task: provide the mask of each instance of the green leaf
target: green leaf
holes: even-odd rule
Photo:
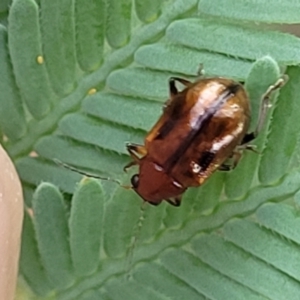
[[[82,70],[87,71],[92,71],[98,68],[102,61],[102,54],[104,49],[105,27],[105,1],[86,1],[82,0],[76,2],[75,11],[75,21],[76,19],[75,27],[77,35],[76,51],[78,62]]]
[[[225,231],[225,239],[228,240],[244,250],[259,258],[292,277],[293,277],[299,280],[300,276],[298,263],[300,254],[296,245],[292,243],[287,243],[280,235],[276,235],[260,227],[259,224],[256,224],[247,220],[234,220],[234,221],[227,223],[224,229]],[[278,259],[281,255],[286,256],[293,256],[290,260],[286,261]],[[283,206],[282,209],[288,209],[288,207]],[[255,242],[253,239],[255,236]]]
[[[298,215],[298,211],[288,206],[281,204],[276,205],[272,204],[268,204],[263,206],[262,208],[258,210],[257,215],[259,223],[263,226],[267,228],[296,243],[299,244],[300,240],[300,236],[298,231],[293,230],[293,228],[298,228],[299,224],[300,226]]]
[[[13,0],[10,6],[6,0],[1,4],[0,49],[0,140],[14,161],[23,183],[26,213],[24,222],[20,266],[20,275],[37,298],[55,300],[98,299],[294,299],[300,293],[300,281],[298,264],[300,247],[298,208],[300,190],[298,98],[300,38],[292,34],[281,32],[278,23],[299,23],[299,3],[294,1],[246,1],[230,1],[226,3],[214,0],[129,1]],[[189,189],[184,195],[181,206],[177,208],[165,203],[155,207],[145,203],[130,187],[130,177],[139,171],[134,168],[124,175],[123,167],[130,162],[125,142],[143,143],[147,133],[162,112],[162,107],[169,96],[168,80],[173,75],[194,81],[201,63],[204,67],[204,76],[221,76],[244,82],[251,102],[251,132],[256,128],[263,93],[285,72],[290,77],[283,88],[271,94],[271,107],[260,135],[250,143],[257,146],[257,153],[245,150],[236,169],[228,173],[217,172],[201,187]],[[87,173],[107,179],[100,182],[94,179],[83,179],[82,175],[56,164],[57,159]]]
[[[164,1],[154,0],[136,0],[135,3],[136,8],[136,12],[140,20],[144,22],[150,22],[155,20],[158,16],[160,12],[161,6],[161,2],[163,2]]]
[[[162,299],[169,298],[169,299],[180,300],[183,294],[188,299],[203,300],[206,298],[193,289],[191,289],[189,284],[181,280],[176,275],[173,275],[168,271],[160,264],[152,262],[153,263],[144,264],[138,268],[134,275],[134,279],[138,282],[144,285],[145,288],[151,289],[164,296]],[[175,285],[177,288],[175,291],[173,288]],[[160,284],[163,282],[165,284]]]
[[[201,300],[201,296],[205,299],[209,298],[222,299],[222,298],[229,299],[239,299],[240,295],[242,295],[247,299],[262,299],[259,295],[249,289],[226,277],[206,264],[205,264],[198,258],[186,251],[181,249],[174,249],[162,255],[162,264],[170,273],[178,278],[192,289],[198,292]]]
[[[34,1],[30,1],[14,0],[10,11],[9,16],[8,39],[10,55],[12,61],[14,73],[16,77],[16,81],[20,91],[21,96],[26,102],[27,107],[32,115],[37,118],[40,118],[49,113],[51,101],[53,101],[54,97],[49,83],[46,69],[43,63],[39,64],[37,60],[39,56],[43,55],[42,48],[40,28],[38,17],[38,6]]]
[[[97,268],[96,262],[98,261],[100,250],[100,238],[102,229],[103,207],[103,193],[100,184],[94,180],[85,180],[80,185],[78,189],[75,193],[72,200],[72,208],[69,222],[71,254],[75,271],[78,276],[84,276],[94,272]]]
[[[290,24],[295,23],[299,23],[299,15],[297,11],[300,7],[299,1],[295,0],[291,1],[273,0],[272,2],[259,0],[237,1],[232,0],[226,1],[226,5],[220,0],[200,0],[198,8],[199,12],[210,15],[220,18],[228,18],[246,21],[245,20],[261,22],[276,23],[285,23]]]
[[[26,211],[24,217],[22,239],[21,252],[20,267],[20,271],[24,277],[27,282],[35,293],[39,295],[45,295],[49,293],[55,287],[51,285],[43,267],[37,246],[37,242],[35,237],[35,233],[32,221],[32,219]]]
[[[10,65],[8,53],[7,42],[7,31],[4,26],[0,26],[0,46],[1,44],[0,53],[1,68],[0,70],[1,74],[0,75],[3,80],[0,81],[0,88],[2,95],[2,100],[0,110],[0,123],[3,130],[6,133],[7,137],[13,140],[16,140],[24,135],[26,131],[27,127],[24,110],[23,111],[22,103],[17,91],[17,87],[15,83]],[[13,123],[12,120],[16,120]]]
[[[74,185],[79,181],[82,176],[78,174],[72,172],[72,173],[56,165],[50,164],[45,164],[42,160],[26,157],[16,161],[16,166],[20,177],[23,181],[25,183],[32,185],[38,185],[41,181],[41,177],[46,181],[52,182],[58,185],[65,191],[71,193],[74,191]]]
[[[267,263],[255,257],[233,245],[225,241],[220,237],[215,234],[210,235],[205,235],[196,239],[193,244],[193,249],[199,259],[214,269],[227,276],[242,288],[256,291],[258,293],[262,296],[274,299],[280,295],[283,297],[293,298],[293,295],[296,295],[299,289],[297,281],[296,282],[286,274],[283,274],[278,270]],[[256,273],[258,269],[260,276],[251,276],[251,274]],[[247,299],[251,297],[247,295]],[[242,269],[239,267],[243,265]]]
[[[290,67],[287,71],[287,75],[291,78],[282,89],[274,110],[272,123],[268,137],[268,143],[263,153],[259,172],[259,179],[265,184],[276,182],[286,171],[291,161],[291,158],[296,151],[300,127],[298,122],[299,118],[300,105],[298,100],[298,96],[300,92],[300,88],[298,83],[300,78],[300,69],[295,67]],[[270,162],[276,158],[277,163],[270,167]]]
[[[300,56],[298,49],[300,45],[299,39],[289,34],[272,31],[265,29],[252,27],[244,25],[239,25],[222,23],[221,27],[219,21],[214,20],[198,19],[192,18],[190,19],[176,21],[170,25],[167,31],[167,37],[173,42],[190,47],[202,50],[207,50],[225,54],[246,59],[254,60],[268,54],[279,62],[286,64],[298,64]]]
[[[135,61],[139,64],[151,69],[155,69],[158,70],[184,74],[185,76],[196,75],[200,64],[203,64],[205,74],[212,76],[225,76],[234,78],[241,80],[245,78],[245,74],[249,73],[251,66],[251,62],[243,60],[239,60],[216,53],[212,53],[195,49],[187,48],[180,45],[176,45],[162,42],[140,47],[135,53]]]
[[[112,93],[98,93],[85,99],[83,103],[83,107],[84,111],[88,114],[111,122],[115,122],[115,116],[118,115],[118,123],[124,125],[137,129],[147,131],[150,127],[157,119],[161,112],[161,104],[153,101],[147,101],[143,99],[139,99],[135,98],[127,97],[125,102],[124,99],[126,98]],[[133,110],[135,112],[135,116],[136,117],[132,118],[132,114]],[[147,121],[143,116],[147,115]]]
[[[45,57],[45,63],[47,67],[48,75],[53,88],[56,93],[61,96],[70,93],[73,89],[75,85],[75,72],[76,68],[75,47],[75,34],[74,1],[70,0],[66,0],[62,1],[58,0],[49,1],[45,0],[40,0],[41,14],[41,41],[43,45],[43,50]]]
[[[68,240],[69,233],[68,232],[66,211],[64,205],[62,196],[55,186],[45,183],[37,189],[33,198],[34,225],[36,232],[38,243],[38,248],[40,252],[42,261],[50,281],[56,289],[63,289],[73,284],[74,279],[70,256],[70,250]]]
[[[114,199],[107,204],[106,211],[104,218],[104,244],[103,246],[104,250],[109,257],[124,257],[130,249],[131,245],[131,240],[135,231],[135,227],[137,226],[140,214],[139,198],[131,192],[124,193],[124,192],[120,187],[114,196]]]
[[[130,0],[112,0],[107,3],[107,15],[106,13],[107,20],[106,37],[108,42],[113,48],[117,48],[123,46],[128,42],[130,35],[131,27],[130,29],[131,9],[132,4]]]
[[[1,14],[2,12],[6,12],[8,10],[10,3],[11,5],[11,0],[3,0],[4,1],[1,1],[0,6],[0,10]]]
[[[81,114],[70,114],[63,118],[59,125],[59,129],[67,136],[73,139],[90,144],[103,148],[107,150],[111,150],[121,154],[126,154],[126,151],[124,147],[124,143],[131,141],[138,143],[142,141],[143,137],[143,133],[132,129],[127,127],[117,126],[113,126],[105,122],[88,117]]]

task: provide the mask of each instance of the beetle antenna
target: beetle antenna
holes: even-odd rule
[[[142,227],[145,217],[146,205],[146,201],[143,201],[140,208],[140,215],[136,226],[133,234],[133,238],[130,246],[128,252],[128,259],[127,261],[128,263],[125,274],[127,274],[126,278],[128,281],[131,277],[131,268],[133,264],[134,251],[135,251],[140,235]]]
[[[109,181],[117,183],[120,186],[126,189],[131,189],[131,186],[125,186],[121,184],[122,183],[117,180],[109,177],[104,177],[94,174],[89,173],[78,169],[57,159],[56,158],[52,160],[56,163],[56,164],[72,171],[79,174],[83,175],[87,177],[92,178]]]

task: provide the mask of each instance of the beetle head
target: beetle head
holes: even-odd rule
[[[132,188],[146,201],[153,205],[157,205],[161,203],[164,199],[168,199],[179,196],[187,189],[165,172],[163,168],[151,160],[145,158],[140,161],[140,170],[139,174],[133,175],[131,179]]]

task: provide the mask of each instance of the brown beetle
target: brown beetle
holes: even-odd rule
[[[255,138],[261,127],[269,104],[269,99],[271,92],[282,86],[284,82],[282,78],[269,88],[263,97],[259,121],[255,132],[247,133],[250,121],[250,108],[248,96],[242,84],[229,79],[217,77],[200,79],[193,83],[181,78],[173,77],[169,80],[170,98],[166,103],[162,115],[147,135],[145,139],[145,145],[128,143],[127,148],[133,160],[124,169],[128,168],[133,165],[139,165],[139,173],[132,176],[131,181],[133,189],[146,201],[154,205],[158,205],[164,200],[175,206],[180,206],[181,196],[188,187],[201,186],[211,174],[218,169],[230,169],[224,163],[228,158],[236,155],[235,149],[240,145],[246,145],[250,141]],[[175,84],[176,80],[184,85],[184,90],[178,91]]]
[[[229,170],[236,164],[240,156],[239,148],[253,148],[247,143],[255,138],[262,127],[269,104],[270,94],[285,83],[285,79],[281,78],[265,92],[262,98],[262,102],[258,124],[255,131],[251,133],[247,133],[250,121],[250,108],[248,96],[242,84],[229,79],[218,77],[200,79],[193,83],[181,78],[173,77],[169,79],[170,96],[164,107],[163,114],[147,135],[145,139],[145,145],[127,143],[127,149],[133,160],[125,166],[124,170],[134,165],[139,165],[139,173],[132,176],[131,181],[131,187],[121,185],[117,180],[87,173],[54,159],[56,163],[83,175],[100,179],[113,181],[125,188],[132,188],[147,202],[156,206],[164,200],[175,206],[180,206],[182,195],[188,187],[201,186],[211,174],[218,169]],[[179,92],[175,84],[176,80],[184,85],[185,89]],[[234,164],[230,166],[225,164],[226,159],[234,157]]]

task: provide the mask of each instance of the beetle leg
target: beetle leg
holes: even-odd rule
[[[172,99],[173,99],[174,96],[178,94],[178,92],[177,88],[175,84],[175,80],[172,76],[169,80],[169,99],[168,101]]]
[[[134,160],[130,162],[123,167],[123,171],[126,172],[127,172],[128,169],[133,166],[138,164],[138,162]]]
[[[287,76],[282,76],[284,77],[279,78],[275,84],[270,86],[267,90],[262,97],[262,103],[259,115],[258,123],[254,132],[246,134],[244,138],[243,139],[242,144],[245,144],[249,142],[255,138],[261,130],[265,121],[266,116],[268,109],[271,107],[270,100],[271,93],[283,86],[287,80]]]
[[[250,132],[252,133],[247,133],[243,138],[242,143],[241,141],[241,145],[244,145],[248,143],[254,139],[256,138],[254,137],[256,137],[254,132]]]
[[[167,199],[166,200],[167,202],[172,205],[176,207],[179,207],[181,203],[181,201],[182,195],[180,195],[173,198]]]
[[[177,81],[184,85],[184,86],[188,87],[191,83],[191,82],[185,79],[177,77],[172,77],[169,79],[169,83],[170,99],[172,99],[177,93],[178,95],[178,90],[175,84],[176,82]]]
[[[249,150],[258,154],[260,154],[260,152],[256,150],[257,146],[256,145],[248,144],[245,143],[237,146],[234,151],[230,157],[230,161],[227,161],[219,166],[218,169],[218,170],[223,171],[230,171],[234,169],[238,163],[242,155],[242,152],[246,150]]]
[[[256,150],[256,145],[246,144],[238,146],[237,146],[232,155],[232,160],[231,169],[234,169],[237,165],[242,156],[243,151],[245,150],[249,150],[258,154],[260,154],[260,152]]]
[[[232,165],[228,164],[221,164],[218,168],[218,170],[223,171],[228,171],[232,170]]]
[[[187,87],[191,84],[191,82],[185,79],[177,77],[171,77],[169,80],[169,98],[164,104],[163,109],[165,109],[172,101],[175,95],[176,96],[178,94],[178,90],[175,83],[176,83],[176,81],[180,82],[182,84]]]
[[[172,77],[169,79],[170,85],[173,82],[175,86],[175,82],[177,81],[181,83],[183,85],[187,87],[192,84],[191,83],[189,80],[183,78],[177,77]]]
[[[257,149],[257,145],[249,144],[245,143],[240,145],[239,144],[236,148],[236,151],[240,151],[249,150],[258,154],[260,154],[259,150],[258,152]]]
[[[277,82],[273,85],[271,85],[265,93],[262,98],[262,105],[257,126],[254,133],[255,137],[260,132],[265,120],[266,114],[268,109],[271,107],[270,102],[270,97],[273,91],[274,91],[280,88],[285,84],[286,80],[286,78],[281,78],[277,80]]]
[[[240,151],[234,151],[233,155],[232,157],[233,159],[231,167],[233,170],[237,165],[242,156],[242,152]]]
[[[248,150],[256,153],[257,154],[261,154],[259,153],[261,152],[257,151],[257,147],[256,145],[248,144],[243,144],[238,146],[237,146],[234,151],[232,155],[232,162],[229,166],[228,164],[227,167],[230,167],[229,171],[230,170],[234,169],[237,165],[242,156],[243,151]],[[227,171],[224,169],[219,169],[225,171]],[[225,167],[226,165],[226,164],[224,165]],[[223,166],[222,164],[221,166]]]
[[[239,161],[242,156],[242,153],[241,148],[236,148],[232,154],[229,160],[219,166],[218,170],[223,171],[230,171],[234,169],[237,165]],[[247,148],[242,148],[245,149]]]
[[[126,172],[129,167],[139,164],[139,159],[140,161],[139,155],[141,156],[145,156],[147,153],[145,146],[137,144],[131,143],[127,143],[126,146],[128,152],[133,160],[133,161],[130,162],[122,169]]]
[[[133,159],[135,159],[139,160],[139,159],[138,155],[143,156],[145,156],[147,153],[147,151],[144,145],[141,145],[133,143],[127,143],[126,146],[127,150]]]

